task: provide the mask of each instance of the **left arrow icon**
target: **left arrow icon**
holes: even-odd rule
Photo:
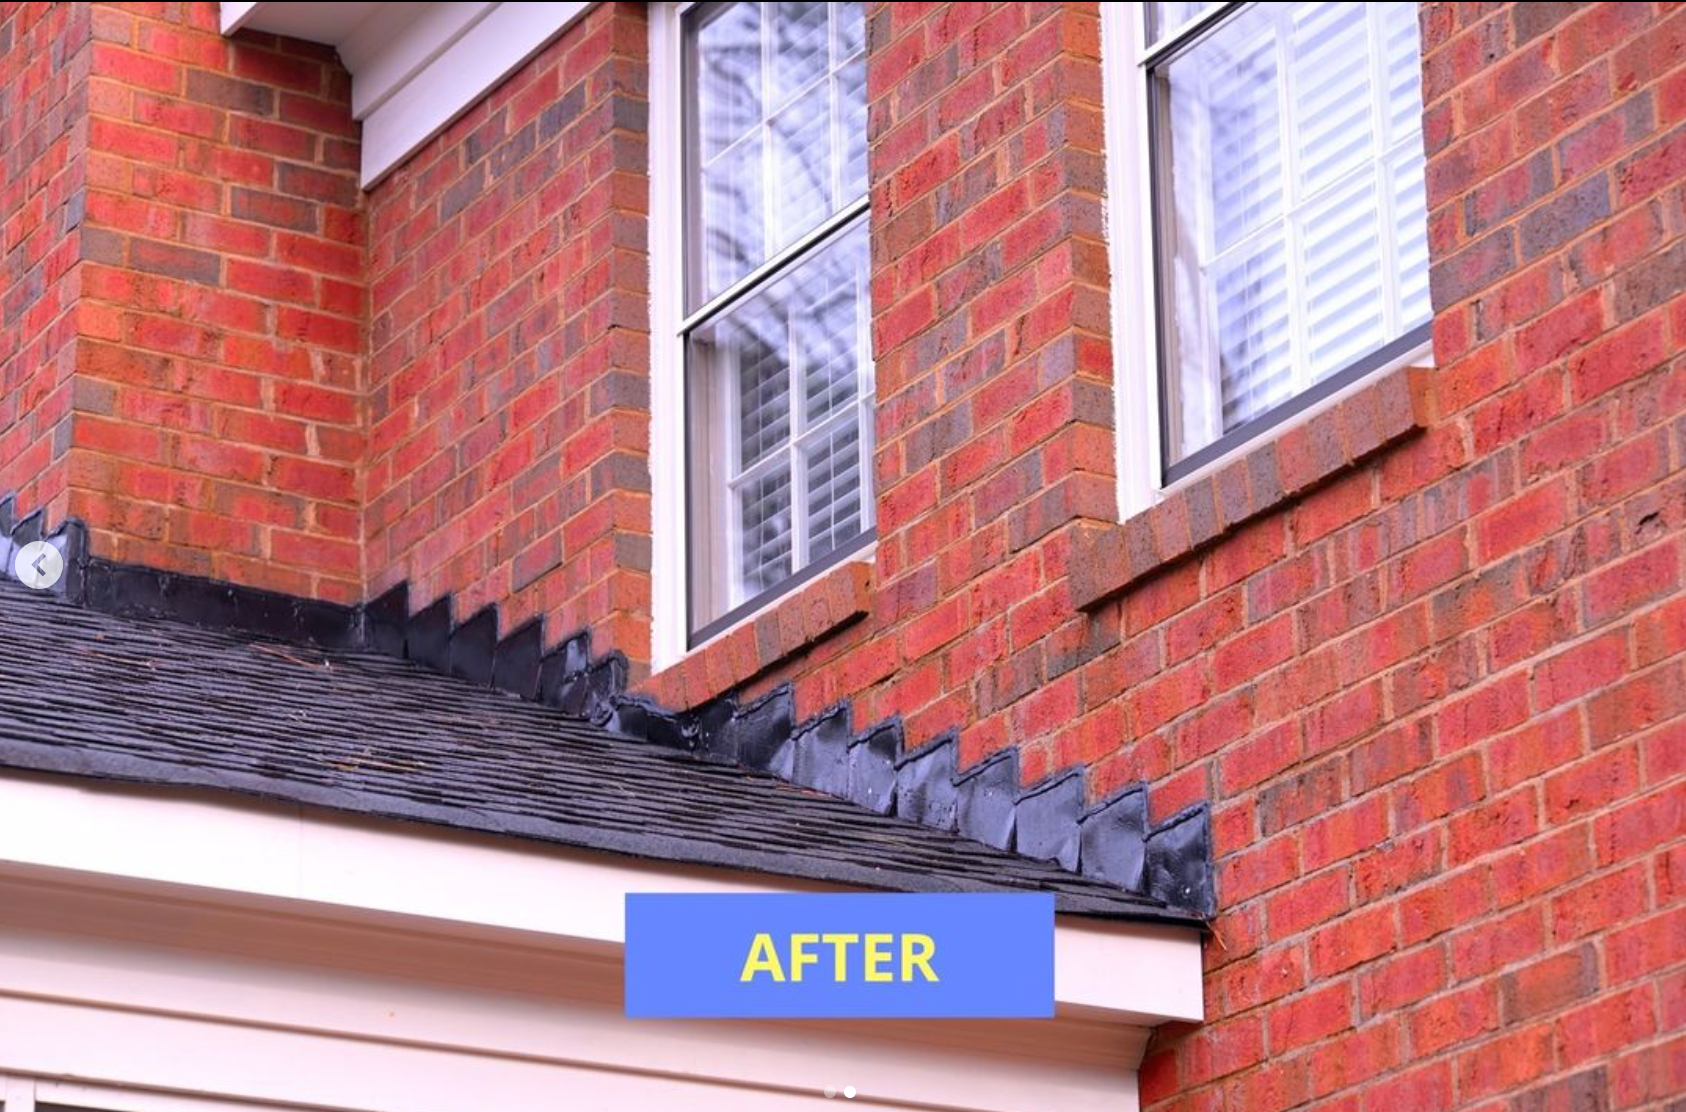
[[[49,590],[59,581],[64,571],[64,557],[55,546],[45,541],[35,541],[21,547],[14,558],[13,569],[16,578],[27,586],[39,590]]]

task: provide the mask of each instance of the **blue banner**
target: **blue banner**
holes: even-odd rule
[[[887,1017],[960,1018],[1049,1017],[1053,1015],[1054,901],[1052,894],[629,894],[626,898],[625,1000],[629,1017],[778,1018]]]

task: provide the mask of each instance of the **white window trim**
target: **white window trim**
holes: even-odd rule
[[[1399,367],[1428,364],[1433,346],[1427,343],[1383,365],[1170,483],[1164,482],[1158,340],[1159,322],[1152,197],[1152,152],[1150,148],[1145,64],[1151,55],[1145,40],[1145,3],[1101,4],[1101,41],[1107,188],[1105,215],[1112,286],[1110,311],[1113,340],[1115,417],[1118,463],[1117,498],[1121,519],[1131,518],[1187,487],[1210,478],[1235,459],[1274,441]],[[1167,41],[1230,13],[1221,6],[1196,17],[1167,36]]]
[[[651,664],[657,672],[678,662],[687,654],[687,555],[685,539],[685,408],[683,354],[679,340],[683,314],[682,122],[678,113],[663,109],[680,101],[680,16],[691,4],[655,3],[649,6],[649,169],[650,203],[649,227],[651,322],[651,412],[649,463],[652,485],[652,611]]]
[[[783,603],[809,583],[848,563],[874,561],[877,543],[874,538],[830,568],[797,583],[694,646],[690,645],[686,421],[687,405],[682,334],[702,316],[713,313],[718,297],[692,315],[685,312],[683,127],[681,113],[682,17],[698,0],[649,5],[649,221],[651,333],[650,450],[652,537],[652,601],[651,666],[657,673],[723,639]],[[761,264],[733,288],[752,286],[870,210],[864,197],[836,213]],[[864,428],[868,451],[863,464],[869,485],[872,479],[871,447],[876,443],[875,431]]]

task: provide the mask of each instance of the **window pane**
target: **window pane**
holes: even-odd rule
[[[867,447],[862,437],[863,399],[871,396],[871,366],[863,337],[869,245],[865,220],[856,220],[762,288],[695,328],[689,338],[693,628],[702,627],[857,537],[866,529]]]
[[[1300,272],[1303,276],[1307,361],[1312,382],[1339,371],[1386,340],[1385,285],[1377,261],[1382,255],[1378,207],[1373,176],[1367,170],[1307,209],[1300,241]]]
[[[1372,120],[1376,92],[1370,86],[1371,64],[1365,6],[1356,2],[1297,5],[1292,13],[1290,44],[1292,56],[1288,70],[1293,76],[1293,129],[1300,195],[1308,195],[1329,185],[1361,162],[1374,158]]]
[[[762,138],[758,130],[745,137],[702,168],[703,209],[703,258],[706,264],[707,288],[718,292],[749,273],[763,259],[763,200],[761,192]]]
[[[790,473],[787,465],[781,464],[765,474],[750,478],[738,489],[737,496],[740,520],[735,553],[739,567],[739,600],[776,586],[791,574],[792,535]]]
[[[851,417],[819,433],[804,450],[804,477],[808,510],[807,533],[808,560],[820,559],[862,532],[859,422]]]
[[[1150,44],[1158,42],[1197,16],[1219,6],[1221,0],[1181,0],[1181,2],[1155,2],[1147,5]]]
[[[776,223],[772,245],[775,250],[787,247],[831,213],[833,166],[829,155],[831,131],[828,109],[831,90],[822,82],[803,93],[769,121],[773,139],[778,201],[773,212]]]
[[[687,307],[696,310],[866,193],[864,27],[860,4],[738,2],[701,4],[686,14],[686,100],[693,114],[687,123],[687,189],[693,198],[688,230]]]
[[[723,330],[729,333],[739,365],[736,397],[737,439],[736,470],[741,471],[755,464],[777,449],[782,449],[789,436],[789,381],[784,332],[785,322],[774,317],[763,304],[748,305],[744,313],[725,322]]]
[[[1167,404],[1171,406],[1166,463],[1180,461],[1367,356],[1428,318],[1418,33],[1415,4],[1297,3],[1249,6],[1225,18],[1180,54],[1149,69],[1155,95],[1155,164],[1166,206],[1160,231],[1166,323]]]
[[[1219,382],[1222,396],[1222,428],[1205,432],[1213,440],[1225,429],[1237,427],[1293,396],[1289,335],[1290,323],[1287,265],[1282,240],[1278,237],[1255,238],[1247,250],[1232,253],[1218,271],[1215,284],[1218,301],[1219,360],[1225,371]]]
[[[1424,156],[1420,146],[1413,145],[1396,154],[1389,170],[1389,181],[1392,191],[1399,284],[1400,310],[1403,325],[1406,329],[1428,322],[1432,316],[1429,292],[1425,176]]]
[[[812,306],[807,320],[795,332],[801,360],[804,427],[816,426],[856,399],[862,362],[860,328],[855,274],[844,264],[847,260],[826,258],[795,276],[801,303]]]
[[[773,96],[775,108],[786,103],[797,93],[818,81],[829,70],[828,27],[826,4],[816,2],[780,2],[772,4],[772,45]]]

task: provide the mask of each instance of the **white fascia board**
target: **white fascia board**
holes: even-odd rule
[[[843,890],[830,886],[755,873],[649,861],[407,823],[347,816],[303,806],[251,801],[238,796],[131,786],[0,770],[0,867],[62,870],[123,881],[185,886],[234,898],[295,901],[318,908],[407,916],[469,930],[516,930],[574,942],[589,953],[625,944],[624,897],[633,892],[762,892]],[[1201,939],[1197,930],[1061,915],[1056,926],[1056,1000],[1059,1007],[1135,1025],[1201,1018]]]
[[[363,121],[361,183],[370,187],[460,116],[593,6],[592,2],[484,2],[460,0],[419,4],[373,3],[367,18],[345,19],[345,5],[261,2],[221,4],[224,34],[246,27],[289,34],[334,46],[351,74],[354,116]]]
[[[459,940],[392,923],[345,925],[303,914],[226,907],[141,886],[126,894],[49,879],[8,877],[0,870],[0,1045],[0,1069],[63,1082],[114,1080],[133,1090],[200,1094],[216,1106],[121,1102],[104,1093],[35,1090],[40,1102],[124,1112],[238,1112],[232,1101],[260,1101],[267,1107],[442,1112],[478,1106],[474,1086],[509,1096],[499,1104],[532,1108],[534,1094],[567,1094],[569,1108],[783,1109],[818,1105],[823,1085],[856,1084],[879,1106],[1006,1112],[1053,1106],[1070,1112],[1134,1112],[1133,1072],[1147,1038],[1146,1030],[1062,1017],[1049,1022],[815,1021],[803,1023],[638,1020],[622,1015],[620,964],[602,959],[594,966],[530,937]]]

